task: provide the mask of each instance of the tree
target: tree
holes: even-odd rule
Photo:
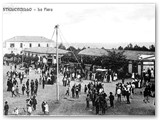
[[[5,54],[4,57],[9,58],[9,59],[16,56],[15,55],[14,53],[9,53],[11,54]]]
[[[105,50],[105,48],[104,47],[100,48]]]
[[[123,48],[124,47],[120,46],[119,45],[118,50],[123,50]]]
[[[142,46],[141,49],[141,51],[149,51],[147,50],[149,49],[144,46]]]
[[[102,66],[103,67],[102,63],[103,57],[96,57],[93,62],[94,65]]]
[[[61,59],[63,62],[68,62],[66,63],[71,62],[77,62],[80,61],[80,56],[78,54],[80,50],[81,49],[77,49],[72,46],[70,46],[70,47],[66,49],[69,51],[70,51],[70,53],[63,56]],[[77,61],[77,60],[78,60],[79,61]]]
[[[91,64],[93,62],[93,58],[90,56],[83,56],[82,59],[83,59],[83,63],[86,64]]]
[[[107,68],[110,69],[111,69],[115,72],[116,72],[120,69],[123,68],[121,69],[125,69],[125,67],[127,64],[126,56],[123,55],[123,52],[125,51],[120,52],[116,52],[115,50],[111,51],[108,51],[109,55],[108,53],[108,56],[103,56],[102,59],[102,65]]]
[[[124,49],[125,50],[133,50],[133,45],[131,43],[127,45]]]
[[[155,52],[155,47],[156,46],[152,45],[150,46],[149,47],[149,51],[151,51]]]
[[[134,50],[141,50],[141,47],[136,44],[133,49]]]
[[[66,48],[61,42],[60,45],[57,47],[60,49],[66,50]]]

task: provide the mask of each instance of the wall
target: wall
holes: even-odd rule
[[[3,50],[4,55],[6,53],[11,53],[12,50],[14,52],[12,53],[18,54],[16,53],[20,54],[21,51],[26,48],[30,48],[30,43],[32,44],[32,47],[38,47],[38,44],[40,44],[40,47],[47,47],[47,44],[50,45],[48,47],[54,47],[54,43],[53,42],[6,42],[6,48],[4,49]],[[11,49],[10,44],[13,43],[15,44],[14,48],[12,48]],[[23,43],[23,48],[20,47],[20,44]]]

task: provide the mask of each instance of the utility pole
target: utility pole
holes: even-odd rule
[[[58,102],[59,100],[59,84],[58,75],[59,69],[58,71],[59,66],[58,61],[58,29],[59,25],[57,25],[55,26],[56,34],[56,58],[57,70],[57,74],[56,87],[56,96]]]

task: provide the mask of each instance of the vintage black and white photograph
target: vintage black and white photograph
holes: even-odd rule
[[[156,109],[155,76],[155,16],[155,4],[103,4],[99,3],[75,4],[76,3],[68,4],[34,4],[28,3],[22,4],[10,3],[2,5],[2,17],[3,61],[3,109],[4,116],[106,116],[128,116],[132,115],[136,116],[143,115],[155,116]]]

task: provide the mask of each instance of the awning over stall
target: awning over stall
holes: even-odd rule
[[[56,48],[48,47],[33,47],[31,48],[27,48],[23,50],[25,53],[31,53],[44,54],[56,54]],[[61,49],[58,49],[58,54],[62,54],[60,55],[68,53],[69,51]]]

